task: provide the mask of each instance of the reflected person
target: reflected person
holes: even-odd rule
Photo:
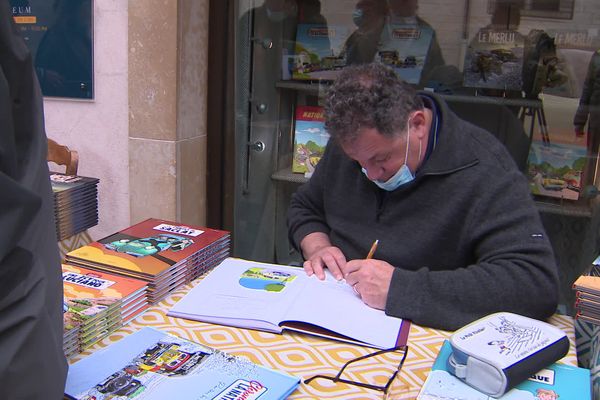
[[[346,46],[347,60],[348,64],[366,63],[378,60],[377,54],[382,48],[395,41],[394,30],[399,26],[430,30],[432,35],[418,83],[420,87],[426,86],[433,71],[445,64],[441,49],[438,42],[436,33],[432,26],[423,19],[417,15],[418,5],[418,0],[361,0],[357,2],[353,15],[357,29],[348,40]]]
[[[600,143],[600,50],[596,50],[593,54],[588,65],[587,73],[584,82],[577,110],[574,117],[573,123],[576,137],[582,137],[586,134],[584,130],[587,123],[587,143],[588,155],[590,160],[596,160]],[[584,178],[588,183],[593,184],[592,179],[593,171],[595,166],[593,162],[589,162],[584,173]]]

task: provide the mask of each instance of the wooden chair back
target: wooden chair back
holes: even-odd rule
[[[65,174],[70,175],[77,175],[78,165],[78,152],[74,150],[70,150],[67,146],[64,146],[59,144],[53,140],[48,138],[48,144],[47,161],[53,162],[59,165],[63,165],[66,167]]]

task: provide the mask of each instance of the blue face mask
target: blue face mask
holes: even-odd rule
[[[362,9],[358,8],[353,11],[352,16],[353,21],[356,26],[359,27],[363,24],[364,20],[364,12]]]
[[[380,188],[387,191],[393,191],[401,186],[410,182],[414,179],[414,176],[407,165],[407,161],[409,148],[410,137],[409,122],[407,122],[407,142],[405,154],[405,159],[404,163],[395,174],[386,181],[382,182],[377,180],[372,180],[373,184],[374,183]],[[421,142],[419,142],[419,161],[421,157]],[[368,178],[367,172],[363,167],[362,171]]]

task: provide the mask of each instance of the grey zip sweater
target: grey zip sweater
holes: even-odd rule
[[[452,331],[491,312],[508,311],[541,319],[548,317],[555,311],[558,299],[558,274],[551,246],[547,238],[524,177],[503,145],[489,133],[456,117],[439,97],[426,94],[436,104],[440,126],[436,147],[418,171],[414,181],[391,192],[384,192],[366,178],[357,163],[346,156],[334,140],[330,142],[310,181],[298,189],[292,199],[288,213],[288,224],[290,239],[296,248],[307,234],[314,232],[327,232],[333,245],[340,248],[348,260],[366,257],[373,240],[380,239],[375,257],[395,266],[385,311],[389,315],[409,319],[418,324]]]

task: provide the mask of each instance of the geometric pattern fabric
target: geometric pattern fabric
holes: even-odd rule
[[[143,327],[148,326],[239,356],[245,357],[255,363],[299,377],[303,380],[317,374],[334,376],[345,363],[357,357],[371,353],[374,349],[288,331],[278,334],[210,324],[165,316],[166,312],[189,291],[193,284],[188,284],[179,289],[128,324],[69,361],[74,362],[96,350],[104,347]],[[428,374],[444,340],[452,333],[411,324],[411,329],[408,340],[409,351],[401,371],[392,384],[388,393],[389,399],[415,399]],[[309,384],[302,383],[288,399],[383,399],[383,393],[373,390],[317,378]],[[375,359],[370,358],[356,367],[350,369],[344,378],[384,386],[398,364],[399,356],[389,353]],[[573,320],[570,316],[554,315],[549,322],[566,332],[572,342],[569,353],[561,362],[577,366],[574,338]]]

